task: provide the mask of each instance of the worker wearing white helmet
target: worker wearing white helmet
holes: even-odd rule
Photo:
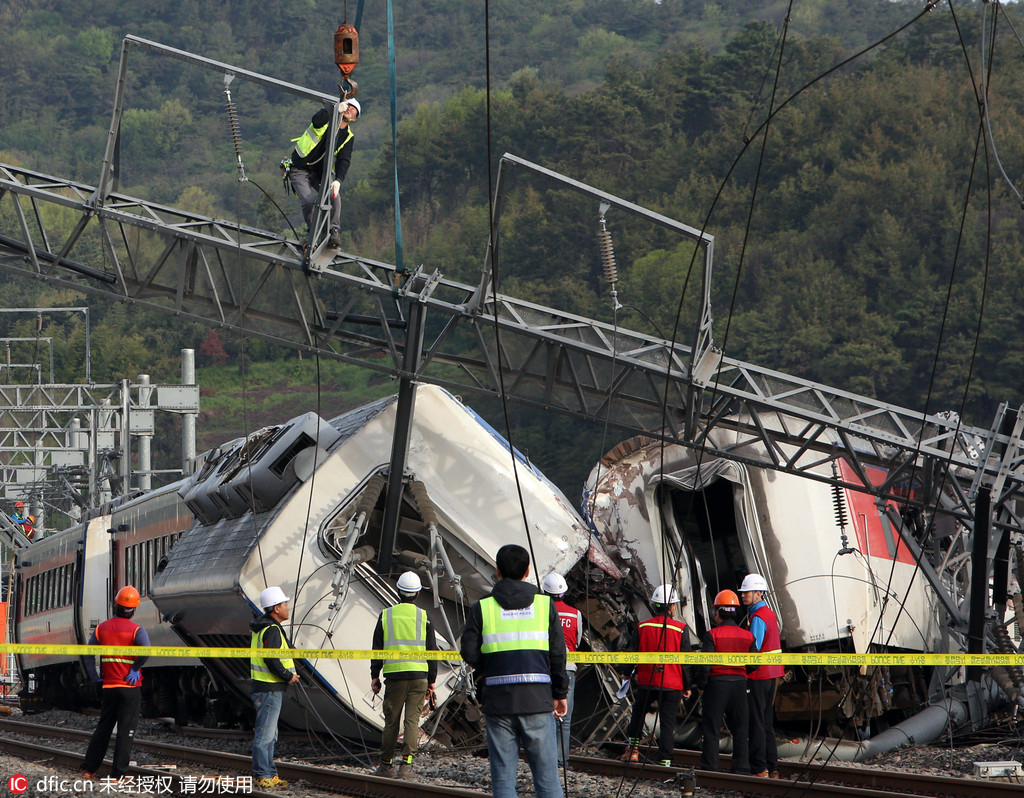
[[[287,786],[287,782],[278,777],[274,760],[274,751],[278,733],[278,723],[283,703],[283,698],[288,685],[300,680],[291,657],[273,657],[261,655],[251,657],[251,695],[256,712],[252,758],[254,786],[269,789]],[[289,598],[279,586],[270,586],[262,591],[259,601],[263,614],[251,624],[251,648],[274,651],[285,655],[290,648],[282,624],[290,617]]]
[[[568,590],[568,586],[563,576],[553,572],[545,577],[542,583],[542,590],[554,598],[554,604],[559,616],[565,641],[567,653],[576,651],[582,639],[583,625],[581,612],[564,601],[564,597]],[[571,747],[571,720],[574,704],[574,693],[577,666],[575,662],[567,661],[566,672],[569,678],[569,686],[567,696],[567,710],[565,716],[556,720],[559,734],[558,767],[564,767]]]
[[[658,760],[661,765],[671,765],[677,719],[682,698],[690,696],[690,676],[688,667],[679,663],[657,664],[640,664],[636,670],[637,691],[630,721],[627,728],[628,744],[623,755],[623,762],[638,762],[640,736],[650,704],[657,703],[659,715]],[[640,623],[631,638],[628,650],[640,652],[671,652],[692,651],[692,645],[687,625],[674,617],[678,611],[679,595],[671,584],[662,584],[654,590],[651,597],[655,617]]]
[[[295,147],[289,159],[281,163],[289,184],[299,198],[305,223],[308,227],[312,222],[313,211],[318,201],[320,189],[326,179],[331,181],[329,190],[330,210],[328,247],[336,249],[342,244],[339,237],[341,208],[340,189],[350,167],[355,136],[350,126],[361,116],[361,105],[356,99],[341,100],[337,105],[337,133],[333,158],[326,157],[330,131],[330,112],[326,109],[321,109],[314,114],[308,127],[302,135],[293,140]]]
[[[774,725],[774,702],[778,681],[784,674],[783,665],[763,664],[748,674],[749,729],[750,733],[750,764],[752,773],[764,777],[778,777],[778,756]],[[740,596],[747,612],[745,624],[754,636],[756,651],[764,653],[781,653],[781,636],[777,617],[763,598],[769,587],[767,581],[761,574],[751,573],[744,578],[739,589]]]
[[[382,672],[386,683],[383,707],[385,721],[381,742],[380,763],[375,775],[407,779],[413,776],[412,760],[418,744],[420,713],[428,696],[433,691],[437,669],[436,660],[398,659],[373,659],[370,664],[371,686],[375,695],[380,693]],[[399,603],[382,611],[373,634],[372,649],[405,652],[437,650],[435,633],[425,611],[414,604],[423,587],[419,574],[407,570],[397,580]],[[404,712],[403,746],[396,773],[394,757]]]

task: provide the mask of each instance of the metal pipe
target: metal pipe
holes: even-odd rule
[[[185,477],[191,474],[196,455],[196,434],[197,412],[185,412],[182,416],[182,473]],[[195,385],[195,354],[193,349],[181,349],[181,381],[183,385]]]
[[[817,742],[817,747],[813,747],[815,741],[780,743],[778,756],[795,757],[805,761],[817,759],[829,759],[841,761],[862,762],[900,747],[910,745],[924,745],[939,737],[948,727],[959,726],[967,720],[969,713],[967,705],[956,699],[948,698],[939,702],[868,740],[856,741],[828,738]]]

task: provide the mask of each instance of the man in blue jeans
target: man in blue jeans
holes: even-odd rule
[[[289,685],[300,680],[291,657],[251,656],[251,695],[256,712],[252,758],[255,786],[265,790],[288,786],[288,782],[278,777],[274,760],[274,750],[278,735],[278,724],[285,692]],[[285,655],[289,648],[282,624],[290,615],[289,600],[280,587],[272,586],[261,592],[260,604],[265,613],[250,625],[252,635],[250,648],[269,649]]]
[[[524,581],[529,575],[529,553],[522,547],[512,543],[500,548],[496,556],[497,581],[490,595],[471,606],[461,637],[461,656],[482,676],[482,689],[493,797],[498,798],[516,798],[516,775],[520,746],[524,749],[533,777],[537,798],[563,798],[558,772],[555,720],[566,714],[568,684],[565,642],[558,613],[550,596],[539,594],[534,586]]]

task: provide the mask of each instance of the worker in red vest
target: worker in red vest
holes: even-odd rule
[[[102,762],[115,724],[117,728],[111,776],[116,779],[124,777],[128,767],[134,735],[141,708],[142,666],[149,656],[134,657],[127,651],[101,655],[101,674],[97,674],[92,656],[85,658],[85,665],[93,681],[102,684],[99,721],[88,746],[82,766],[84,780],[91,780]],[[89,645],[117,646],[123,648],[151,645],[146,630],[130,620],[140,603],[140,596],[135,586],[121,587],[115,597],[114,616],[98,625],[88,641]]]
[[[639,664],[636,671],[637,694],[627,731],[628,745],[623,756],[623,762],[638,762],[640,737],[650,704],[657,702],[660,728],[658,739],[659,764],[668,766],[672,764],[676,725],[682,698],[689,697],[689,668],[680,663],[662,664]],[[679,601],[678,593],[669,583],[655,588],[651,600],[655,616],[640,623],[632,636],[628,650],[640,652],[688,652],[693,649],[686,623],[675,618]]]
[[[756,776],[778,778],[778,756],[774,725],[774,703],[778,681],[785,673],[782,665],[762,664],[749,674],[750,758],[751,770]],[[775,613],[764,600],[768,585],[764,577],[753,572],[745,577],[740,587],[740,596],[747,609],[746,625],[754,637],[757,651],[763,653],[781,653],[781,640],[779,624]]]
[[[582,639],[583,627],[581,612],[565,602],[564,597],[569,588],[564,577],[556,573],[549,573],[542,582],[542,590],[554,599],[555,608],[558,612],[565,641],[567,653],[576,651]],[[577,664],[567,660],[566,669],[569,680],[566,715],[557,720],[559,734],[558,767],[564,767],[571,747],[570,737]]]
[[[748,666],[715,664],[697,666],[694,670],[695,684],[702,689],[702,730],[703,736],[701,770],[719,770],[720,733],[723,717],[733,737],[732,773],[750,774],[749,757],[747,686]],[[740,603],[739,597],[731,590],[722,590],[716,596],[714,602],[714,626],[706,632],[702,640],[702,650],[708,652],[748,653],[755,649],[754,637],[749,631],[738,626]]]

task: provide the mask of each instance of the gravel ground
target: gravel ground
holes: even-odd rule
[[[858,766],[962,777],[972,777],[976,761],[1024,761],[1024,740],[1018,738],[967,747],[932,747],[900,749]],[[489,792],[488,760],[471,754],[432,749],[418,753],[415,763],[418,781]],[[16,795],[8,779],[15,775],[24,775],[28,788],[22,795],[52,798],[83,795],[71,782],[80,774],[44,762],[33,763],[0,754],[0,783],[7,790],[0,795]],[[677,786],[598,777],[576,772],[568,772],[568,795],[592,798],[675,798],[680,794]],[[354,756],[329,750],[324,744],[295,735],[285,735],[277,742],[277,759],[370,772],[377,763],[371,755]],[[186,735],[171,729],[159,720],[141,719],[138,735],[142,739],[249,754],[251,743],[248,739],[213,739]],[[35,723],[50,724],[91,731],[95,723],[92,717],[57,711],[23,717],[16,709],[12,718]],[[333,793],[326,793],[300,784],[280,791],[281,795],[308,798],[337,798]],[[526,765],[520,764],[520,794],[526,798],[535,795]],[[142,795],[141,791],[104,791],[98,780],[92,793],[100,795]],[[132,758],[144,766],[158,764],[145,751],[135,751]],[[728,793],[698,789],[697,795],[703,798],[732,798]],[[215,774],[197,769],[186,774],[199,778]],[[233,791],[229,788],[219,794],[241,794],[242,788]],[[217,794],[212,789],[205,794]],[[84,744],[76,749],[84,751]],[[180,765],[177,772],[184,774]]]

